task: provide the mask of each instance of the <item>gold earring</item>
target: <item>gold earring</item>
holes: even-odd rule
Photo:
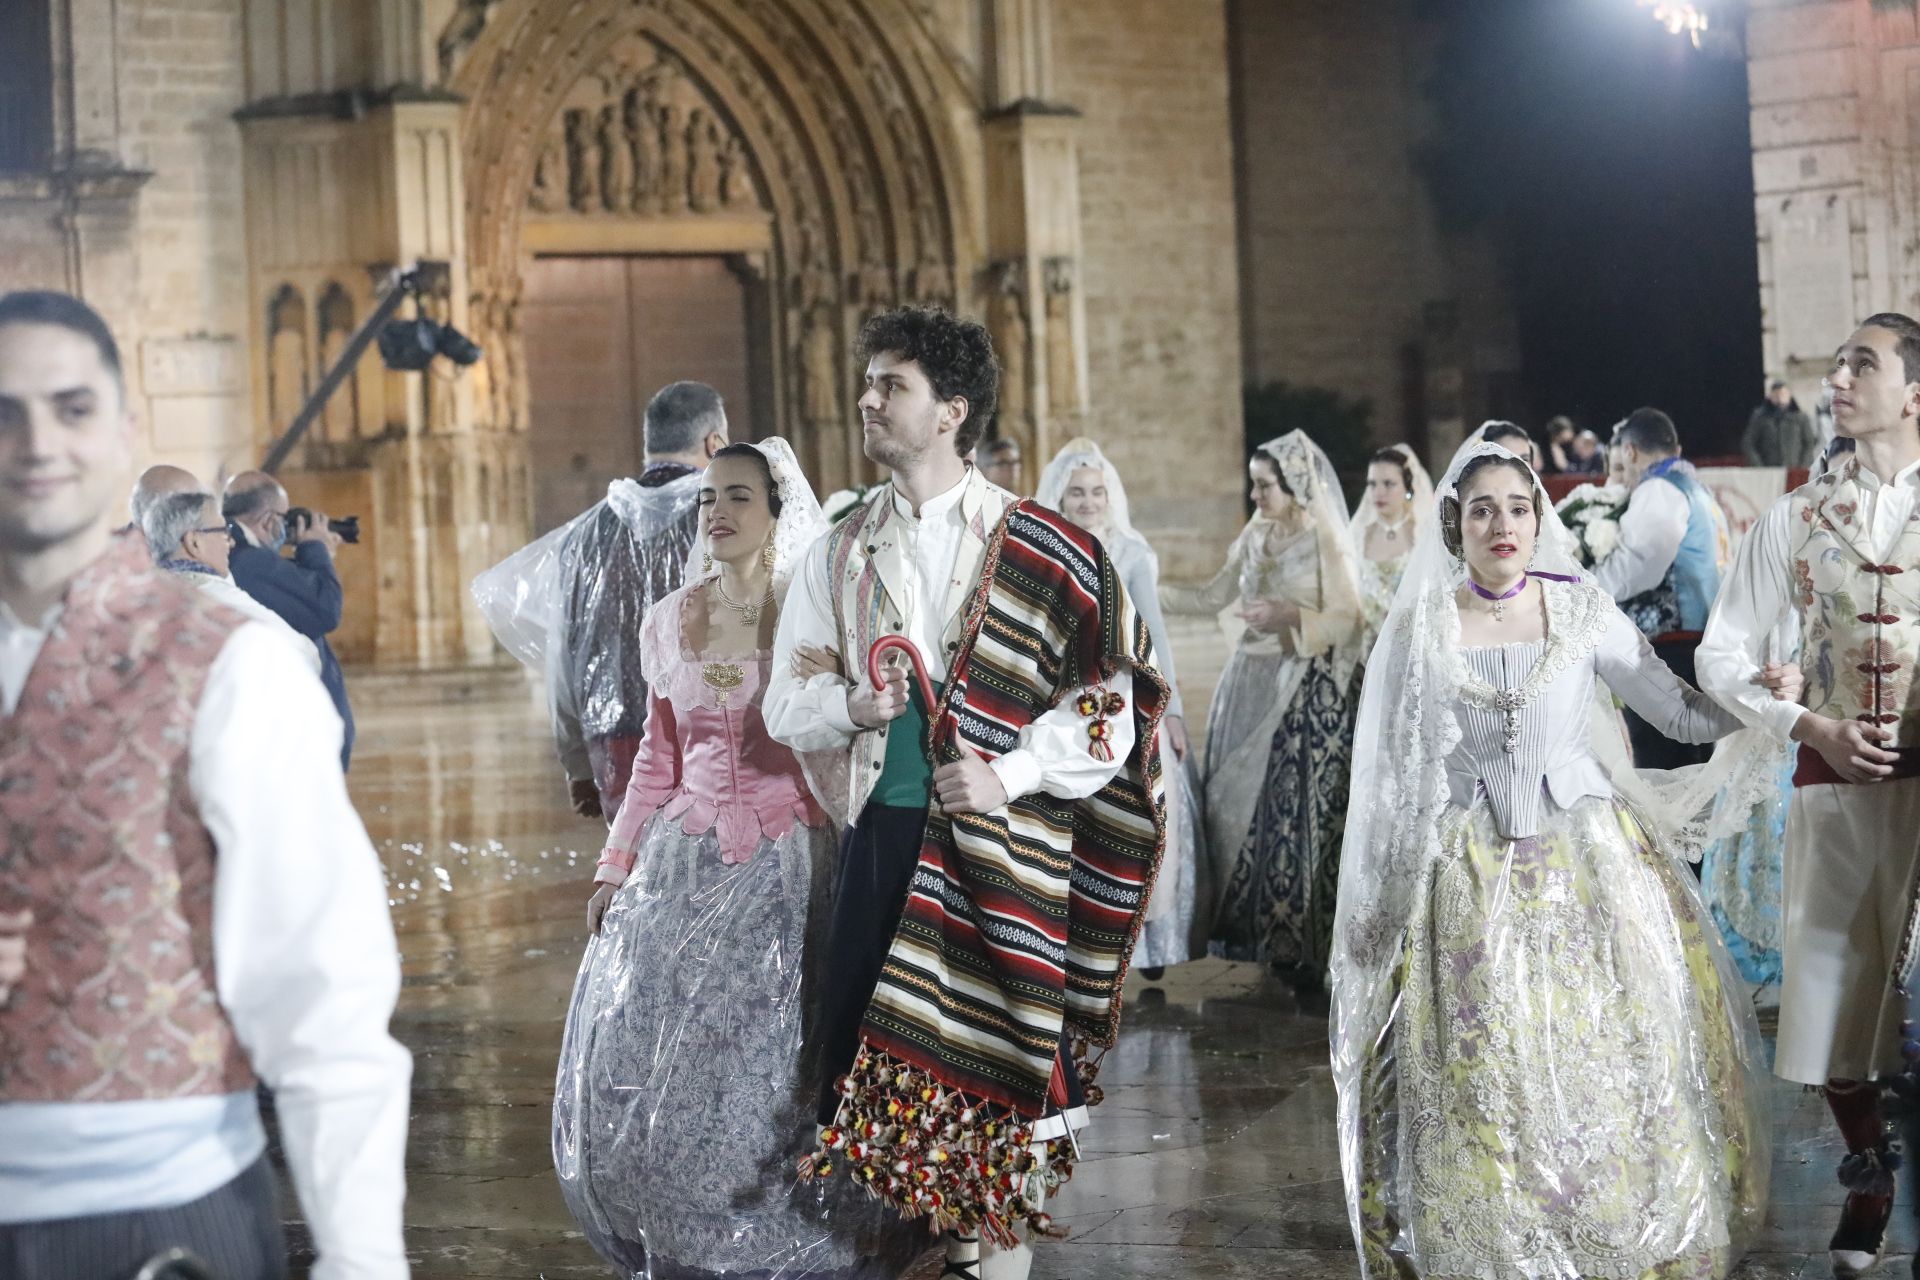
[[[711,572],[713,568],[713,561],[710,553],[703,552],[702,559],[702,572],[705,573]]]
[[[775,549],[770,536],[768,541],[763,546],[762,558],[764,566],[771,571],[775,565]]]

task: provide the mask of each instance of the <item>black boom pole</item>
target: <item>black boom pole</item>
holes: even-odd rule
[[[369,346],[407,298],[416,294],[427,276],[446,265],[423,260],[407,271],[396,269],[389,273],[376,305],[350,337],[344,348],[284,432],[269,449],[260,469],[271,474],[278,470],[319,415],[332,394],[345,382]]]

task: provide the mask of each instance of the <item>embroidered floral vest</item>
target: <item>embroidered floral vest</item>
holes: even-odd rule
[[[1920,692],[1914,681],[1914,663],[1920,656],[1920,518],[1910,518],[1883,561],[1874,558],[1868,532],[1859,517],[1860,489],[1851,463],[1802,487],[1792,495],[1794,551],[1792,559],[1793,597],[1805,627],[1801,665],[1808,681],[1804,700],[1807,708],[1836,719],[1856,719],[1893,728],[1900,747],[1920,747]]]
[[[32,910],[26,977],[0,1012],[0,1103],[156,1100],[229,1093],[252,1088],[254,1076],[215,991],[211,938],[215,850],[188,789],[191,725],[212,663],[243,616],[209,602],[187,584],[155,569],[138,535],[123,539],[71,583],[63,610],[39,654],[13,715],[0,720],[0,911]]]

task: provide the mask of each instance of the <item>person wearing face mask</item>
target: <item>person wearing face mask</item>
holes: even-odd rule
[[[1826,472],[1775,503],[1749,530],[1713,610],[1696,660],[1703,686],[1751,725],[1799,748],[1786,831],[1782,986],[1775,1074],[1805,1085],[1821,1086],[1849,1153],[1841,1175],[1850,1192],[1829,1248],[1835,1276],[1859,1275],[1880,1261],[1893,1201],[1892,1155],[1874,1081],[1898,1075],[1920,920],[1913,889],[1920,872],[1920,684],[1913,675],[1920,653],[1920,381],[1920,323],[1903,314],[1870,315],[1836,352],[1826,379],[1836,429],[1854,450],[1837,454]],[[1810,683],[1802,707],[1754,698],[1749,681],[1770,663],[1769,640],[1782,621],[1797,622]]]
[[[699,529],[682,586],[661,597],[646,614],[636,654],[647,681],[646,726],[586,906],[590,930],[564,1032],[554,1113],[554,1152],[563,1195],[590,1244],[625,1276],[757,1275],[828,1280],[892,1280],[928,1247],[928,1237],[846,1183],[794,1186],[793,1169],[809,1144],[813,1062],[807,1040],[823,957],[808,929],[825,912],[834,877],[832,830],[793,753],[769,737],[761,712],[782,596],[799,557],[826,530],[826,522],[784,439],[719,448],[698,482]]]
[[[1074,1138],[1089,1105],[1076,1042],[1113,1043],[1129,956],[1163,854],[1164,790],[1157,731],[1168,693],[1147,636],[1101,542],[1057,513],[996,488],[965,460],[993,418],[1001,369],[985,327],[935,308],[904,307],[871,317],[856,344],[867,371],[859,404],[864,452],[890,476],[805,554],[781,616],[764,708],[770,735],[797,751],[838,757],[819,798],[847,827],[834,906],[824,940],[824,1065],[818,1148],[806,1167],[815,1177],[847,1172],[906,1215],[947,1228],[946,1275],[959,1280],[1019,1280],[1032,1262],[1015,1229],[1050,1230],[1044,1195],[1071,1173]],[[940,1145],[908,1144],[898,1116],[911,1110],[940,1131]],[[910,681],[881,641],[912,644],[923,680]]]
[[[1227,562],[1204,587],[1162,586],[1162,602],[1169,611],[1210,616],[1235,603],[1244,628],[1213,695],[1201,764],[1208,859],[1217,895],[1212,940],[1228,958],[1266,963],[1309,997],[1323,991],[1333,912],[1341,828],[1346,810],[1352,707],[1348,697],[1361,623],[1359,591],[1344,499],[1330,461],[1303,432],[1295,431],[1258,447],[1247,464],[1255,512],[1229,549]]]
[[[1572,541],[1530,467],[1501,446],[1478,441],[1463,448],[1440,485],[1436,517],[1423,528],[1364,682],[1340,875],[1331,1032],[1346,1197],[1364,1277],[1664,1277],[1708,1280],[1728,1274],[1744,1240],[1763,1222],[1769,1161],[1762,1045],[1744,990],[1729,981],[1719,939],[1679,857],[1688,852],[1630,764],[1602,761],[1590,723],[1598,680],[1668,734],[1695,741],[1722,739],[1740,722],[1672,674],[1606,592],[1581,579]]]
[[[1079,437],[1065,445],[1043,471],[1035,499],[1096,536],[1106,549],[1152,637],[1158,669],[1170,688],[1170,699],[1161,729],[1172,756],[1161,756],[1174,775],[1168,787],[1167,846],[1146,921],[1132,959],[1147,982],[1161,979],[1165,967],[1205,954],[1210,921],[1196,909],[1212,900],[1211,887],[1197,882],[1203,825],[1197,800],[1199,789],[1191,755],[1170,640],[1158,600],[1159,560],[1149,543],[1132,525],[1127,492],[1116,467],[1093,440]]]
[[[341,623],[344,593],[332,558],[340,542],[323,513],[315,512],[295,530],[288,530],[289,497],[283,486],[265,471],[246,471],[231,477],[225,488],[221,507],[233,538],[229,572],[238,586],[313,643],[320,657],[321,679],[342,721],[343,737],[340,756],[343,769],[349,767],[356,728],[341,666],[327,638]],[[291,534],[295,542],[291,557],[281,554]]]
[[[317,677],[321,670],[319,654],[313,642],[293,630],[281,617],[238,588],[229,574],[232,540],[229,527],[221,522],[220,504],[209,494],[197,490],[160,496],[142,505],[141,528],[159,568],[176,574],[214,600],[263,624],[288,643]]]

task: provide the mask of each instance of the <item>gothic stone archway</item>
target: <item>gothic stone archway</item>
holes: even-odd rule
[[[536,251],[639,251],[744,254],[764,276],[771,421],[797,444],[817,484],[832,489],[868,475],[852,422],[850,342],[866,313],[904,300],[969,305],[980,264],[979,197],[968,185],[980,162],[951,124],[980,110],[903,0],[607,0],[592,4],[507,0],[493,9],[478,40],[455,60],[450,86],[469,102],[463,136],[471,317],[490,353],[476,409],[483,429],[523,436],[530,426],[518,318],[522,269]]]

